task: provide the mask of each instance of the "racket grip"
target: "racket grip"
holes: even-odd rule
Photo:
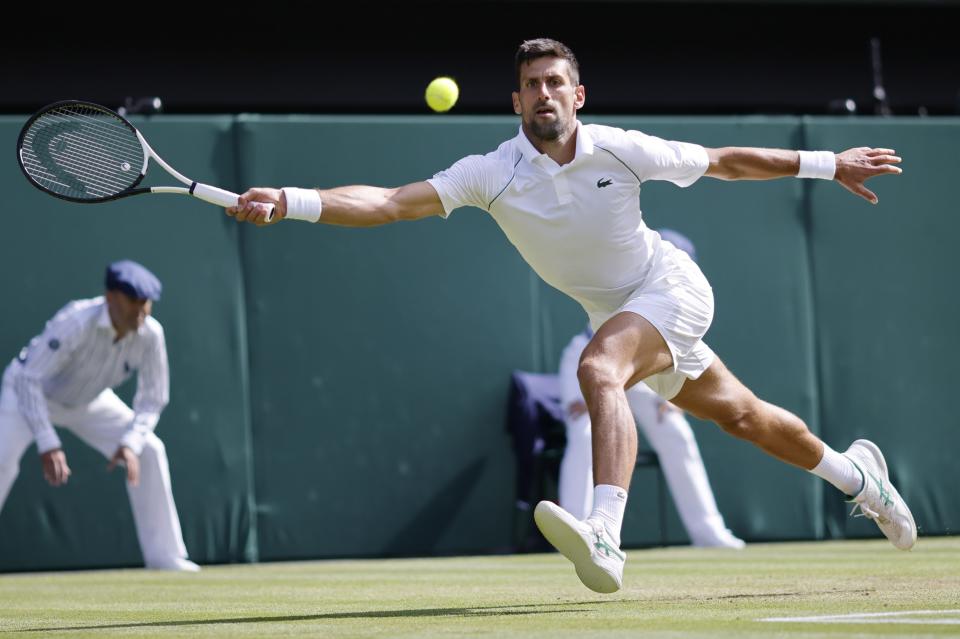
[[[209,203],[224,207],[224,208],[237,206],[239,195],[232,192],[201,183],[195,182],[190,187],[190,194]],[[272,204],[266,217],[266,221],[272,221],[275,208]]]

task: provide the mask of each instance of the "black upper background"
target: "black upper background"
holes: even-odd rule
[[[460,83],[461,95],[455,114],[511,114],[510,93],[514,88],[513,55],[521,40],[542,36],[556,37],[571,46],[580,60],[588,113],[663,114],[830,114],[832,102],[854,99],[859,114],[875,113],[870,38],[880,39],[884,82],[893,114],[960,115],[960,3],[954,2],[698,2],[411,2],[386,5],[361,1],[332,4],[271,2],[249,7],[208,7],[180,2],[106,6],[84,5],[38,6],[45,19],[11,20],[0,47],[0,113],[25,113],[62,98],[86,99],[117,108],[127,97],[160,96],[166,113],[296,112],[311,113],[427,113],[422,91],[433,76],[450,74]]]

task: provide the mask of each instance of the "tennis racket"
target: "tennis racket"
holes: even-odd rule
[[[238,194],[189,179],[171,167],[151,148],[142,135],[127,119],[105,107],[85,101],[62,101],[44,107],[27,121],[19,136],[17,146],[18,162],[28,181],[43,192],[68,201],[83,203],[99,203],[145,193],[170,193],[191,195],[204,201],[224,207],[236,206]],[[138,187],[144,178],[151,158],[172,176],[189,187],[162,186],[158,187]],[[272,208],[267,217],[268,222],[273,216]]]

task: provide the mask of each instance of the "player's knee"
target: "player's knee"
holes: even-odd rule
[[[745,402],[728,405],[722,414],[718,415],[714,421],[727,433],[737,438],[749,441],[755,441],[759,436],[761,431],[759,427],[760,407],[753,402]]]
[[[577,376],[581,388],[586,396],[606,390],[619,388],[623,388],[623,383],[617,374],[616,367],[609,361],[601,355],[585,354],[580,361],[577,372]]]

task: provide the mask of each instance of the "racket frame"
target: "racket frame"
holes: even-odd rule
[[[63,200],[77,203],[90,204],[102,203],[145,193],[161,193],[191,195],[209,203],[224,207],[231,207],[237,204],[238,195],[229,191],[194,181],[177,171],[160,157],[152,148],[138,129],[123,116],[108,108],[92,102],[79,100],[64,100],[47,105],[31,116],[22,128],[17,140],[17,158],[20,169],[31,184],[46,193]],[[77,198],[55,192],[38,183],[30,174],[25,166],[22,156],[24,139],[33,122],[51,111],[69,105],[76,105],[103,111],[113,116],[132,131],[141,145],[144,153],[144,159],[139,175],[133,183],[122,191],[113,195],[85,199]],[[144,178],[151,158],[173,177],[189,187],[161,186],[137,188]],[[266,219],[271,220],[273,214],[273,206]]]

